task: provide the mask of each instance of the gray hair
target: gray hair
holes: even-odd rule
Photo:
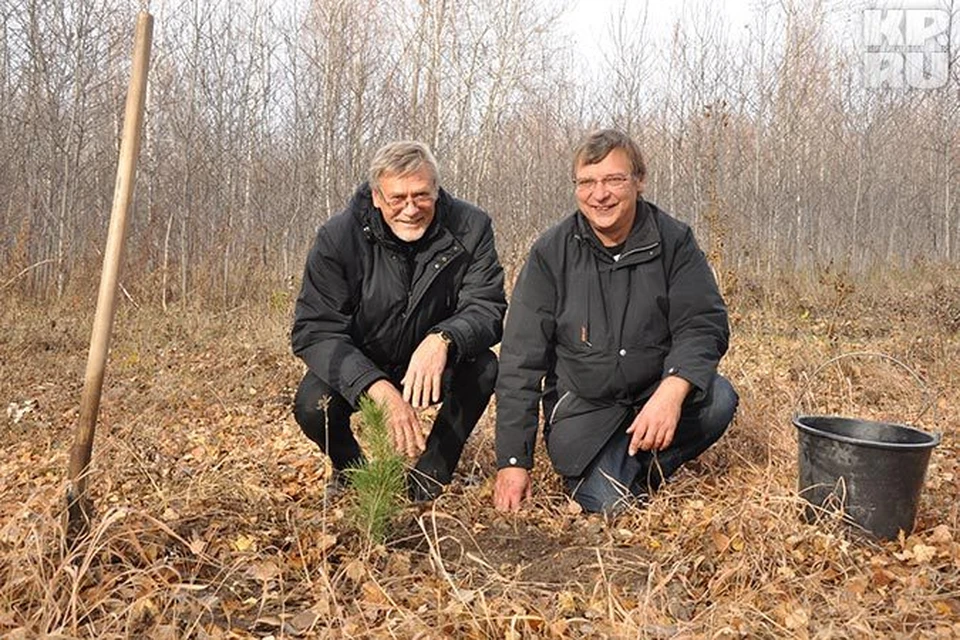
[[[399,176],[405,176],[426,167],[431,175],[434,191],[437,187],[439,182],[439,174],[435,158],[427,145],[418,141],[396,141],[384,145],[375,152],[369,168],[368,177],[371,189],[379,189],[380,179],[387,174],[393,174]]]
[[[620,149],[624,151],[631,163],[633,173],[637,178],[644,179],[646,172],[646,168],[641,151],[635,141],[625,133],[616,129],[603,129],[590,132],[580,143],[574,151],[572,169],[575,175],[577,168],[583,165],[596,164],[600,162],[615,149]]]

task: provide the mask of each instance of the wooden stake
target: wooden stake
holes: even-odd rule
[[[90,462],[112,326],[115,310],[119,273],[127,224],[127,217],[134,190],[136,164],[139,153],[153,25],[153,16],[142,10],[137,19],[133,64],[127,98],[115,189],[94,323],[90,345],[76,438],[71,453],[67,494],[68,514],[67,531],[69,539],[75,539],[87,530],[93,515],[93,505],[86,492],[88,467]]]

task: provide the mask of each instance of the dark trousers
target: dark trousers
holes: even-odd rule
[[[493,392],[498,370],[498,363],[494,352],[486,351],[473,359],[461,361],[445,372],[441,405],[426,443],[426,448],[416,464],[414,474],[419,479],[430,479],[442,485],[450,482],[467,440],[486,407]],[[340,470],[363,460],[363,453],[350,427],[350,416],[355,410],[342,396],[310,371],[300,383],[295,399],[294,415],[303,433],[329,455],[335,469]]]
[[[618,429],[580,476],[564,478],[567,491],[586,511],[614,513],[627,505],[637,497],[651,494],[684,463],[697,457],[721,437],[733,419],[739,399],[730,382],[717,374],[707,394],[696,401],[684,403],[673,441],[669,447],[661,451],[639,451],[633,456],[628,455],[628,447],[632,434],[625,433],[633,417]]]

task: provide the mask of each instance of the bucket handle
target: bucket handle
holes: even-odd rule
[[[799,409],[803,398],[808,392],[813,381],[821,371],[830,365],[844,359],[858,357],[874,357],[884,359],[897,365],[909,374],[917,384],[925,396],[925,402],[918,413],[911,422],[915,423],[926,414],[933,405],[937,397],[931,388],[916,371],[900,360],[884,353],[867,351],[858,351],[838,355],[822,363],[814,370],[798,395],[794,404],[793,418],[797,418],[800,414]]]

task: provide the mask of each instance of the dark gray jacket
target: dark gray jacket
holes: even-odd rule
[[[548,451],[556,471],[564,475],[578,476],[621,423],[651,397],[663,376],[678,375],[692,383],[697,394],[708,388],[719,361],[727,349],[729,333],[726,309],[711,271],[688,226],[662,212],[655,205],[639,199],[636,221],[618,261],[601,245],[581,212],[574,213],[543,234],[534,245],[513,292],[501,351],[497,393],[496,451],[498,467],[515,466],[532,468],[541,394],[555,391],[557,399],[544,428]]]
[[[491,219],[481,210],[440,190],[434,220],[422,239],[414,243],[403,243],[393,236],[373,202],[368,184],[357,189],[347,208],[321,226],[306,263],[301,291],[296,303],[292,339],[293,352],[305,361],[310,370],[356,407],[359,395],[376,380],[386,378],[400,379],[415,349],[429,332],[443,330],[453,339],[455,359],[472,358],[500,341],[506,304],[503,286],[503,272],[495,247]]]

